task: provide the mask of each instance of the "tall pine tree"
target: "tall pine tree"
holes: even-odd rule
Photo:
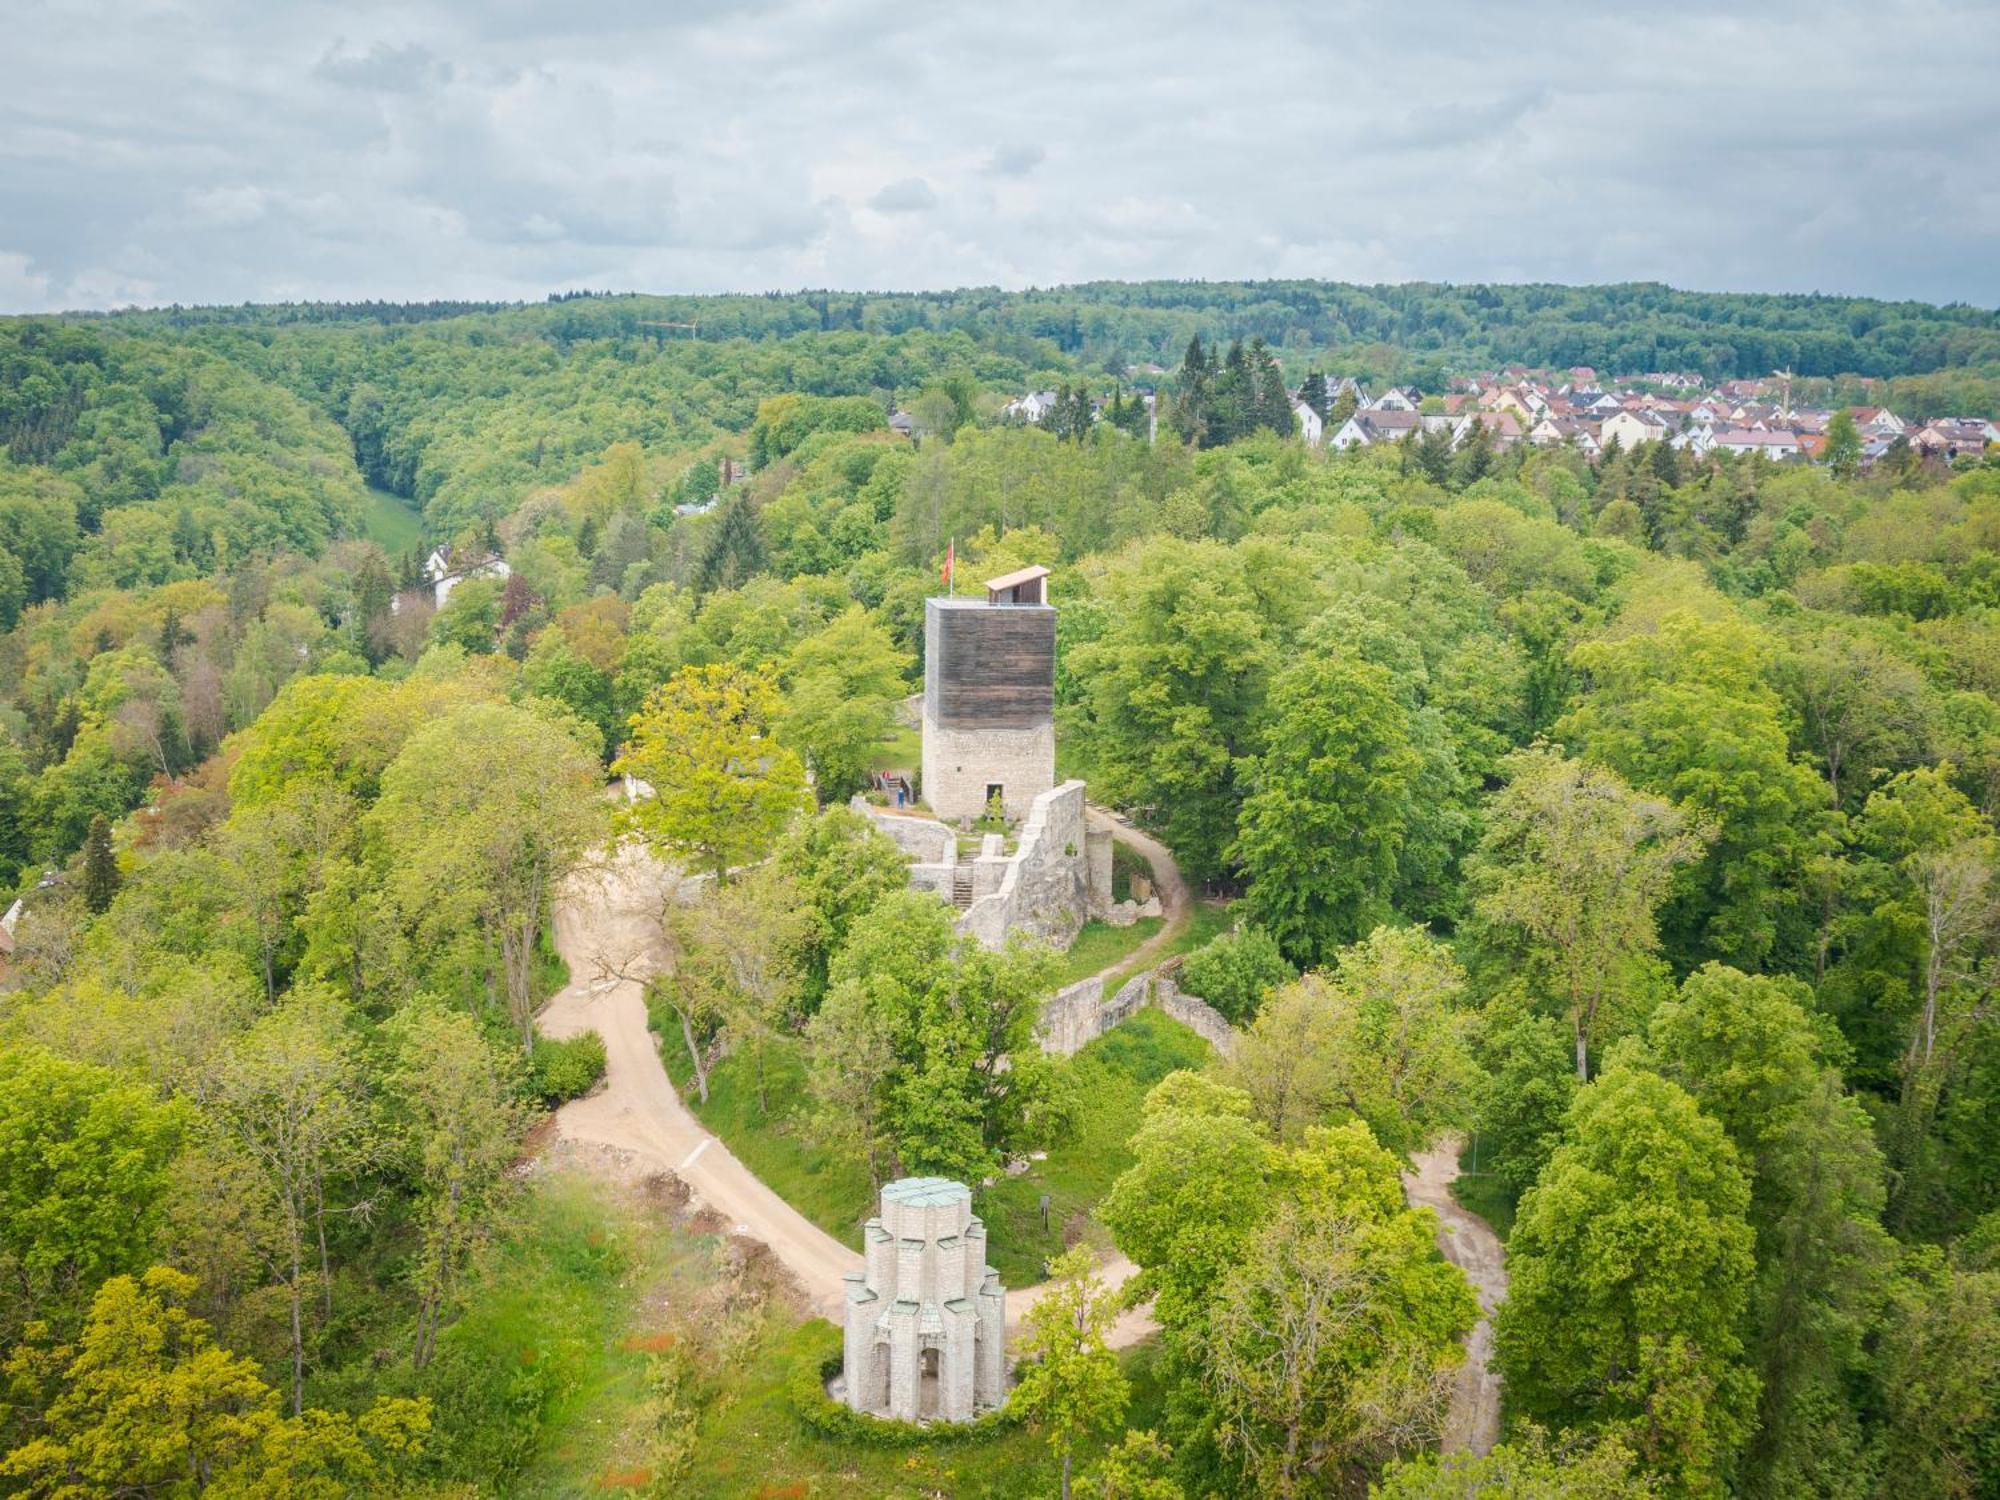
[[[83,897],[88,910],[95,914],[106,911],[119,890],[122,880],[112,847],[109,823],[105,816],[100,813],[93,816],[88,828],[83,851]]]

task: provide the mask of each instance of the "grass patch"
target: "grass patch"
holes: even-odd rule
[[[646,1355],[628,1336],[645,1328],[656,1309],[693,1295],[715,1275],[713,1241],[665,1226],[630,1194],[576,1172],[536,1178],[521,1199],[513,1223],[487,1248],[465,1289],[465,1312],[440,1335],[437,1357],[416,1386],[436,1402],[429,1468],[435,1477],[474,1485],[480,1493],[553,1496],[583,1494],[613,1461],[619,1431],[599,1414],[637,1404],[646,1395]]]
[[[361,516],[363,534],[377,543],[392,560],[404,556],[419,546],[421,538],[421,520],[416,510],[402,499],[384,490],[368,486]]]
[[[1516,1214],[1516,1201],[1497,1177],[1488,1172],[1471,1173],[1472,1150],[1468,1147],[1461,1151],[1461,1175],[1451,1183],[1450,1192],[1457,1203],[1485,1221],[1503,1244],[1508,1240]]]
[[[874,1195],[865,1166],[818,1147],[810,1138],[804,1045],[796,1038],[778,1037],[766,1048],[766,1094],[772,1107],[767,1115],[759,1105],[754,1068],[745,1053],[727,1055],[710,1071],[710,1099],[704,1106],[696,1095],[690,1062],[676,1025],[663,1034],[662,1057],[674,1086],[693,1113],[761,1180],[808,1219],[848,1246],[859,1248],[859,1228],[874,1211]]]
[[[915,775],[920,772],[922,757],[921,731],[917,728],[898,725],[888,736],[878,742],[870,754],[868,766],[872,770],[905,770]]]
[[[1155,968],[1169,959],[1194,951],[1233,925],[1226,905],[1199,900],[1190,902],[1188,922],[1145,962]],[[1140,965],[1127,962],[1105,976],[1105,990],[1108,997],[1138,972]]]
[[[690,1471],[676,1482],[672,1493],[700,1500],[745,1497],[774,1500],[808,1497],[884,1497],[889,1500],[944,1496],[1045,1497],[1055,1492],[1058,1470],[1043,1436],[1019,1427],[980,1442],[897,1450],[823,1438],[798,1419],[784,1388],[801,1363],[814,1367],[840,1349],[840,1332],[830,1323],[816,1319],[802,1326],[771,1325],[745,1360],[721,1373],[721,1391],[704,1413]],[[1156,1349],[1144,1344],[1120,1355],[1134,1392],[1127,1423],[1159,1427],[1164,1404]],[[1077,1469],[1085,1469],[1122,1433],[1081,1444]]]
[[[1130,1020],[1083,1047],[1071,1062],[1076,1114],[1072,1134],[1023,1175],[1005,1178],[975,1194],[975,1207],[987,1226],[989,1259],[1010,1287],[1044,1280],[1044,1263],[1080,1235],[1100,1234],[1090,1216],[1114,1179],[1132,1163],[1129,1141],[1139,1122],[1142,1100],[1152,1085],[1177,1068],[1198,1068],[1207,1061],[1209,1046],[1190,1030],[1155,1010],[1143,1009]],[[1044,1229],[1039,1199],[1046,1192],[1052,1201]]]
[[[1118,927],[1093,919],[1083,925],[1075,941],[1063,957],[1063,965],[1057,981],[1059,986],[1068,985],[1116,965],[1160,930],[1164,922],[1164,918],[1143,918],[1126,927]]]
[[[1204,946],[1214,938],[1233,929],[1234,921],[1227,903],[1197,899],[1190,902],[1188,923],[1164,945],[1161,959],[1184,955]]]

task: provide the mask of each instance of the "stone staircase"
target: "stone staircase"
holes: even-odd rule
[[[968,909],[973,902],[973,872],[969,865],[961,865],[954,868],[952,875],[951,899],[955,908],[961,911]]]

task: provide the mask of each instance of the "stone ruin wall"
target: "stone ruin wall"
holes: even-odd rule
[[[1237,1034],[1233,1026],[1205,1000],[1181,990],[1178,982],[1179,960],[1175,959],[1128,979],[1108,1000],[1104,995],[1102,978],[1095,976],[1061,989],[1044,1004],[1036,1030],[1044,1052],[1066,1057],[1133,1016],[1141,1008],[1149,1004],[1199,1034],[1224,1056],[1233,1049]]]

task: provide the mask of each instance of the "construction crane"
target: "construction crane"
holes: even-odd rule
[[[641,328],[664,329],[678,329],[687,330],[692,337],[698,337],[699,324],[698,320],[684,322],[660,320],[641,320],[636,325]]]

